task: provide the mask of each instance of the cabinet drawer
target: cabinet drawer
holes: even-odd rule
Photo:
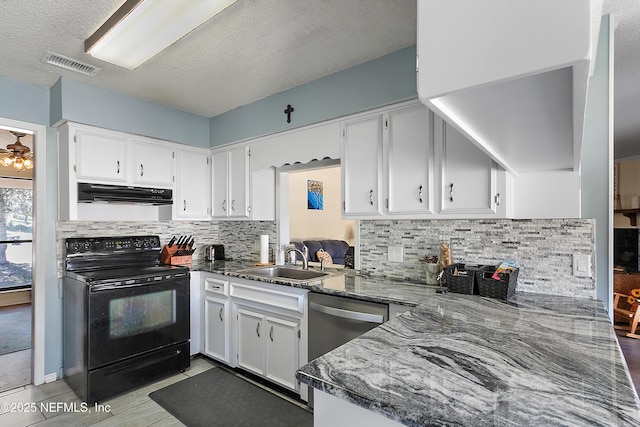
[[[217,279],[211,278],[205,278],[204,287],[204,291],[227,296],[229,295],[229,282],[224,280]]]
[[[294,311],[301,314],[304,313],[304,294],[292,293],[271,289],[257,285],[231,283],[230,294],[233,297],[257,302],[271,306],[287,310]]]

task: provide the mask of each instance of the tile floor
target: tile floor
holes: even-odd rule
[[[183,424],[147,396],[152,392],[215,367],[214,364],[203,358],[194,358],[189,369],[133,391],[101,402],[104,408],[99,410],[92,406],[85,411],[80,400],[64,381],[60,380],[35,387],[31,385],[21,387],[0,393],[0,426],[22,427],[29,426],[51,426],[80,427],[93,426],[97,427],[112,426],[160,427],[183,426]]]

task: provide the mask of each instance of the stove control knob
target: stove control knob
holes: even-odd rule
[[[91,249],[91,242],[86,241],[86,242],[83,243],[83,250],[86,251],[90,251]]]
[[[133,241],[133,245],[135,248],[139,248],[143,246],[143,241],[140,240],[140,239],[136,239]]]

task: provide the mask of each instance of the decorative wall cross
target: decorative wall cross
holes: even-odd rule
[[[291,121],[291,114],[294,110],[294,108],[289,104],[288,103],[286,110],[285,108],[284,112],[287,116],[287,123],[290,123]]]

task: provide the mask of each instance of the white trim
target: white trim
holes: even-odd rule
[[[32,384],[37,385],[44,383],[45,327],[45,264],[36,261],[45,259],[45,225],[40,226],[40,222],[44,222],[46,218],[46,154],[43,154],[37,162],[34,168],[33,207],[33,254],[32,317]],[[33,132],[35,158],[38,159],[39,153],[46,153],[46,136],[47,130],[46,126],[4,118],[0,118],[0,125],[12,128]]]

